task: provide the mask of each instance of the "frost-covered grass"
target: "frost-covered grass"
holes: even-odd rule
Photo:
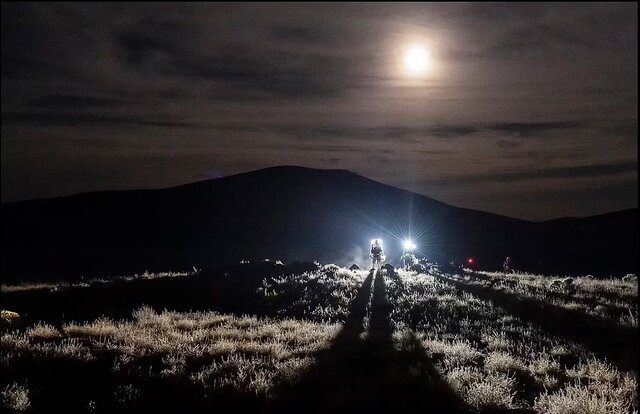
[[[62,377],[55,367],[65,369],[65,378],[72,377],[64,387],[82,387],[82,381],[96,381],[96,386],[83,393],[57,394],[33,391],[30,395],[24,386],[8,385],[3,394],[4,407],[28,407],[30,397],[41,407],[62,407],[70,394],[82,406],[102,410],[133,408],[145,397],[171,404],[157,390],[165,390],[167,398],[176,398],[174,387],[202,396],[185,404],[184,410],[206,407],[227,391],[250,395],[258,399],[268,398],[274,387],[283,383],[294,381],[297,374],[313,363],[314,355],[327,347],[339,329],[338,324],[321,324],[287,318],[273,319],[219,314],[214,312],[179,313],[166,311],[159,314],[146,306],[134,312],[133,321],[117,321],[102,319],[86,323],[69,323],[64,325],[61,332],[49,325],[38,325],[23,332],[5,333],[2,338],[2,360],[3,378],[28,377],[28,381],[50,390],[59,388]],[[81,377],[88,372],[92,372],[91,378]]]
[[[478,272],[474,274],[470,273],[466,274],[466,281],[473,283],[479,283],[499,290],[516,294],[570,310],[583,312],[588,315],[598,317],[608,321],[627,326],[638,327],[638,280],[630,277],[628,280],[611,278],[607,279],[596,279],[589,275],[574,278],[569,288],[558,288],[552,285],[552,281],[563,279],[559,277],[522,273],[507,274],[496,272]]]
[[[531,322],[526,322],[498,307],[433,276],[400,271],[398,280],[391,279],[387,285],[387,292],[393,303],[392,318],[397,329],[401,327],[413,329],[418,333],[441,374],[469,405],[480,409],[493,407],[530,409],[546,413],[578,413],[567,408],[562,412],[555,402],[561,399],[567,407],[583,407],[577,401],[571,402],[574,397],[589,400],[590,407],[615,407],[610,411],[584,411],[589,412],[618,412],[616,407],[622,406],[626,410],[637,409],[636,374],[626,374],[605,361],[598,358],[584,345],[550,334]]]
[[[276,277],[263,280],[262,286],[257,289],[265,296],[272,308],[277,309],[277,315],[310,319],[317,321],[332,321],[345,322],[349,314],[349,305],[356,295],[368,272],[360,271],[355,272],[331,264],[322,267],[319,271],[311,272],[306,272],[302,274]]]
[[[3,406],[13,411],[18,412],[24,412],[28,410],[31,404],[29,398],[29,392],[28,388],[24,385],[19,385],[16,383],[14,383],[5,387],[2,392],[2,400]]]
[[[496,409],[513,409],[552,414],[589,413],[631,413],[638,410],[636,371],[625,372],[570,332],[560,336],[532,320],[471,292],[442,277],[406,272],[371,274],[328,265],[304,273],[265,277],[251,288],[261,316],[202,311],[159,311],[146,306],[133,310],[131,318],[119,320],[103,317],[84,322],[68,321],[55,326],[40,321],[23,331],[3,332],[1,354],[3,406],[14,411],[68,411],[105,412],[153,410],[161,412],[226,410],[280,412],[276,402],[297,396],[312,410],[323,406],[374,410],[380,402],[396,399],[399,408],[411,395],[418,400],[449,393],[469,412],[490,412]],[[573,305],[595,300],[604,307],[616,303],[629,307],[638,287],[626,282],[577,279],[574,297],[551,291],[544,276],[479,273],[460,280],[467,284],[481,286],[492,292],[543,301],[593,317],[592,312]],[[610,316],[599,316],[618,325],[630,327]],[[434,412],[458,412],[452,407],[439,407]],[[438,388],[437,392],[420,389],[421,385]]]

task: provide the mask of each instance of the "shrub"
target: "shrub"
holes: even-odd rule
[[[1,320],[2,328],[10,330],[11,329],[19,329],[23,327],[23,323],[21,318],[19,314],[15,312],[6,310],[1,310]]]
[[[523,363],[516,357],[508,353],[499,351],[493,351],[484,359],[485,367],[488,371],[503,372],[507,372],[511,371],[522,370],[524,367]]]
[[[515,380],[505,374],[497,373],[484,374],[478,368],[470,367],[459,367],[453,369],[446,374],[446,379],[451,388],[469,404],[477,408],[489,408],[493,407],[510,408],[514,406],[513,400],[515,396]]]
[[[630,403],[614,389],[594,389],[584,385],[574,384],[552,393],[546,392],[536,399],[534,406],[535,411],[542,414],[625,414],[629,413]]]
[[[29,391],[26,385],[18,385],[16,382],[11,385],[7,385],[2,392],[2,398],[3,406],[13,411],[20,412],[28,410],[31,405],[29,397]]]
[[[28,329],[26,333],[28,337],[36,339],[50,339],[59,338],[63,335],[54,327],[50,325],[40,323]]]
[[[486,376],[482,381],[473,383],[471,385],[467,391],[466,400],[472,405],[479,408],[487,408],[491,407],[510,408],[514,406],[513,400],[515,396],[514,385],[515,387],[515,380],[507,375],[499,373],[493,373]]]

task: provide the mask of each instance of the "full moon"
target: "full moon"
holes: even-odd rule
[[[415,75],[420,75],[426,73],[430,68],[432,63],[431,56],[429,50],[421,46],[412,46],[406,50],[404,58],[404,63],[406,71],[410,74]]]

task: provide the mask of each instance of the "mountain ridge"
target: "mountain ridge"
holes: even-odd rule
[[[424,194],[380,182],[346,169],[322,169],[293,165],[279,165],[240,173],[218,178],[213,178],[175,185],[174,186],[158,188],[138,188],[122,190],[101,190],[89,191],[58,196],[20,200],[2,203],[2,206],[7,206],[19,204],[81,197],[89,195],[113,193],[162,191],[194,186],[217,181],[223,179],[251,174],[269,170],[287,170],[292,171],[299,170],[331,172],[355,176],[373,182],[377,184],[395,189],[412,193],[420,197],[424,197],[432,201],[440,203],[458,209],[474,211],[526,222],[535,223],[544,223],[565,220],[579,220],[627,212],[637,211],[639,207],[635,207],[612,211],[586,216],[565,216],[538,221],[514,217],[485,210],[461,207],[441,201]]]
[[[637,227],[637,208],[593,217],[545,222],[534,222],[449,205],[426,196],[380,183],[346,170],[323,170],[292,166],[281,166],[156,190],[101,191],[62,197],[2,204],[3,242],[3,279],[15,279],[134,273],[146,270],[179,270],[193,266],[207,267],[249,259],[317,260],[345,264],[351,262],[366,263],[368,240],[375,237],[385,237],[389,260],[395,263],[400,253],[399,240],[407,236],[415,237],[424,255],[443,263],[460,262],[471,255],[483,269],[498,269],[506,255],[513,256],[517,267],[529,271],[573,274],[634,272],[636,268]]]

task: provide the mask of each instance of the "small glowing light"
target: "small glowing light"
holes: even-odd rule
[[[411,240],[406,240],[403,242],[403,246],[405,250],[413,250],[417,247],[416,246]]]
[[[473,264],[474,263],[474,259],[472,258],[468,258],[468,260],[467,260],[469,264]]]
[[[406,52],[404,58],[404,63],[407,70],[411,73],[416,75],[421,74],[427,71],[431,66],[432,61],[430,52],[426,48],[419,46],[411,46]]]

